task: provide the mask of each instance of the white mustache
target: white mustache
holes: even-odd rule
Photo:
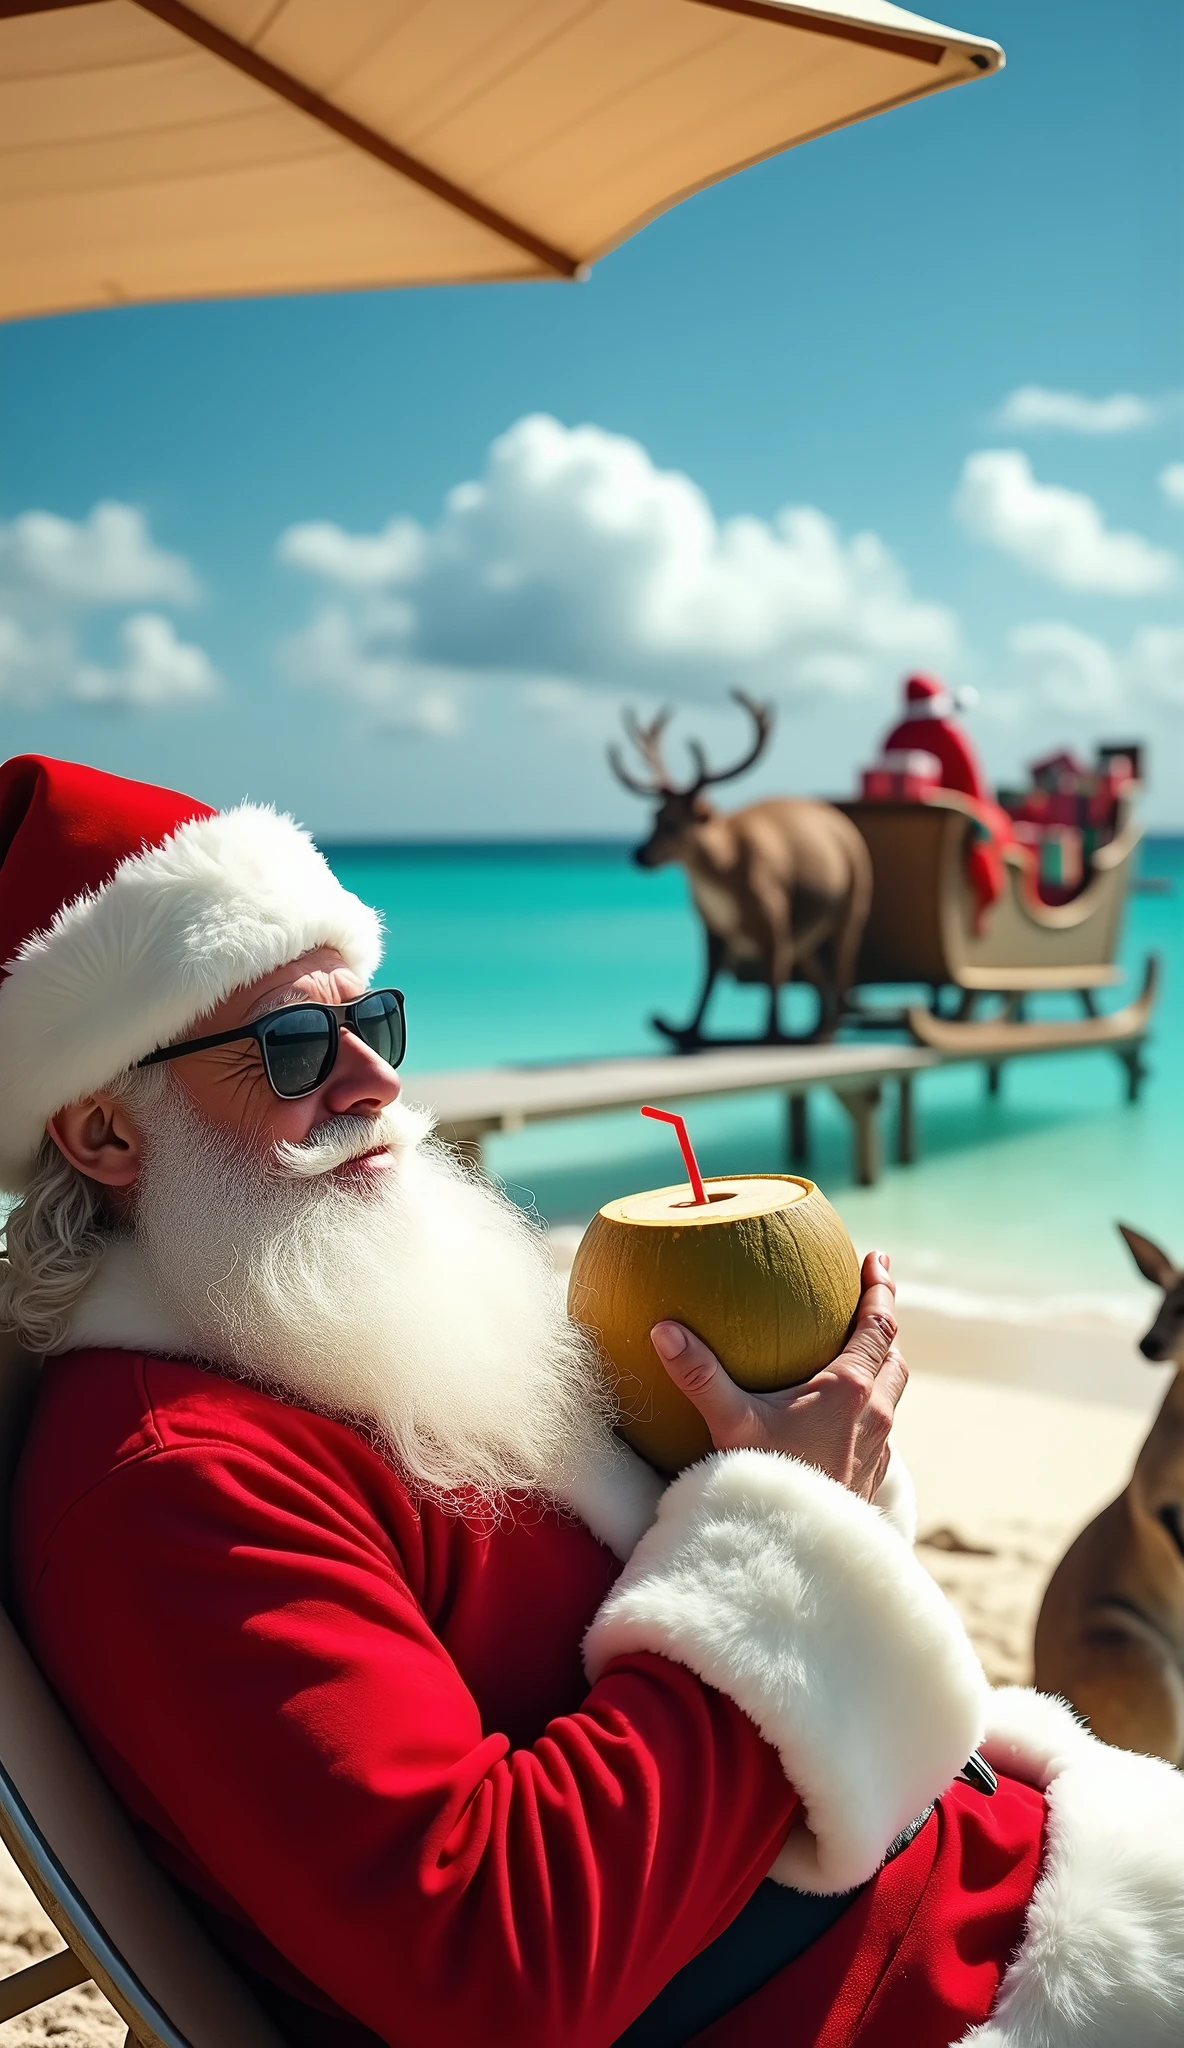
[[[372,1117],[344,1115],[327,1120],[301,1142],[284,1141],[276,1145],[273,1159],[283,1174],[299,1179],[314,1179],[381,1148],[398,1155],[412,1151],[431,1134],[432,1122],[429,1112],[396,1101]]]

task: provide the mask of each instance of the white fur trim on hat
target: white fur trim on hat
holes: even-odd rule
[[[804,1800],[804,1821],[793,1828],[770,1874],[803,1890],[838,1893],[870,1878],[899,1831],[951,1783],[980,1739],[989,1690],[960,1620],[909,1548],[879,1512],[812,1468],[790,1458],[751,1450],[710,1455],[670,1484],[658,1505],[657,1515],[599,1610],[585,1641],[585,1666],[592,1681],[617,1657],[648,1650],[681,1663],[739,1705],[779,1754],[786,1775]]]
[[[1008,1968],[990,2019],[962,2037],[963,2048],[1174,2048],[1184,2037],[1184,1777],[1161,1760],[1112,1749],[1085,1731],[1062,1701],[1011,1687],[992,1695],[983,1752],[996,1770],[1033,1785],[1047,1796],[1048,1816],[1042,1872],[1029,1905],[1023,1943]]]
[[[244,805],[228,812],[189,820],[160,845],[124,859],[101,890],[79,896],[21,947],[0,990],[0,1187],[19,1193],[31,1168],[48,1118],[60,1108],[108,1084],[135,1061],[187,1030],[229,994],[317,947],[333,947],[367,981],[382,955],[378,916],[338,882],[310,838],[291,818],[262,807]]]

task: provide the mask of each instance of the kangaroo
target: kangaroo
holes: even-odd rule
[[[1124,1491],[1077,1536],[1051,1577],[1036,1625],[1035,1680],[1039,1690],[1060,1694],[1088,1720],[1095,1733],[1110,1744],[1184,1764],[1184,1274],[1154,1242],[1123,1224],[1117,1225],[1141,1274],[1163,1291],[1159,1312],[1140,1344],[1141,1354],[1155,1363],[1171,1361],[1178,1367]]]

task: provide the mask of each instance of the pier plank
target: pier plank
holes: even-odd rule
[[[830,1088],[851,1116],[856,1178],[864,1186],[878,1179],[883,1153],[880,1120],[885,1083],[894,1083],[901,1109],[898,1150],[902,1164],[917,1157],[914,1082],[920,1072],[980,1060],[993,1075],[1007,1060],[1069,1050],[1109,1049],[1142,1077],[1141,1051],[1156,990],[1153,971],[1139,999],[1111,1016],[1040,1025],[940,1023],[929,1019],[929,1044],[878,1043],[733,1047],[683,1056],[656,1054],[572,1062],[513,1065],[412,1074],[407,1081],[408,1097],[430,1108],[445,1139],[479,1161],[483,1139],[494,1133],[514,1133],[530,1123],[724,1095],[776,1090],[786,1096],[792,1163],[801,1163],[807,1140],[805,1101],[812,1087]]]

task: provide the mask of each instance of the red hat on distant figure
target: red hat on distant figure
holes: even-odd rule
[[[927,704],[936,699],[944,699],[949,697],[950,693],[946,685],[939,679],[923,673],[916,673],[908,677],[905,686],[905,699],[911,705],[920,705]]]
[[[143,1056],[187,1030],[230,993],[317,947],[334,947],[360,976],[369,980],[382,953],[378,916],[338,882],[307,834],[290,817],[247,803],[223,813],[176,792],[45,757],[22,756],[0,765],[0,1188],[19,1194],[33,1168],[48,1118],[61,1108],[112,1082]]]

